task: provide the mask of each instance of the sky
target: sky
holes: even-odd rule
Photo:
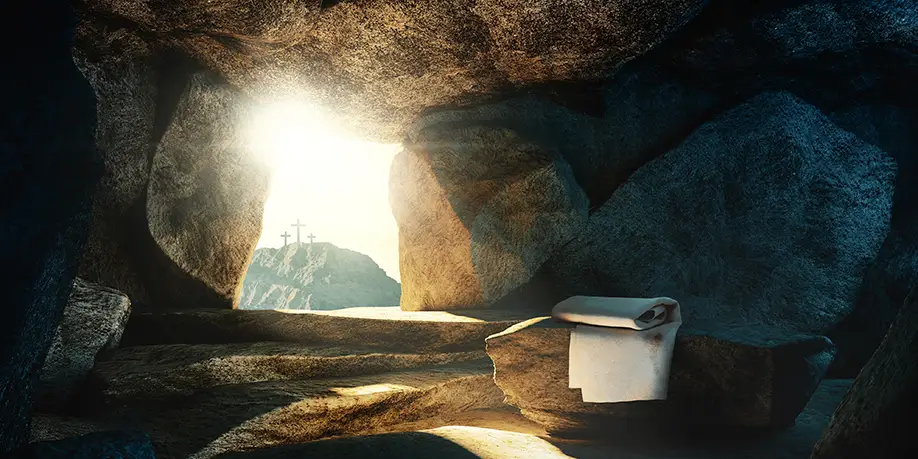
[[[398,230],[388,202],[388,176],[392,158],[401,150],[399,145],[355,141],[345,137],[321,122],[322,115],[303,105],[277,104],[259,109],[253,122],[251,137],[255,143],[254,151],[264,155],[274,170],[269,197],[266,203],[261,237],[257,247],[282,247],[284,232],[290,233],[289,243],[296,242],[296,228],[292,226],[299,219],[305,226],[300,229],[302,242],[308,242],[307,236],[314,233],[316,242],[327,242],[368,255],[392,278],[400,280],[398,266]]]

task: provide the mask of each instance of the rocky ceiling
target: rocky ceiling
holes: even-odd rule
[[[157,46],[180,50],[259,99],[294,97],[313,104],[332,117],[337,127],[370,140],[400,143],[407,125],[426,108],[477,102],[499,93],[553,81],[597,80],[608,76],[626,62],[650,49],[691,19],[704,7],[705,0],[346,0],[334,2],[322,0],[84,0],[83,18],[127,28]]]

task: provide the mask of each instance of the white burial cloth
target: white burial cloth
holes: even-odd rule
[[[678,302],[670,298],[617,298],[576,296],[560,302],[553,308],[552,315],[555,319],[579,324],[572,330],[569,351],[569,387],[581,389],[584,402],[601,403],[647,400],[666,400],[673,349],[677,330],[682,323]]]

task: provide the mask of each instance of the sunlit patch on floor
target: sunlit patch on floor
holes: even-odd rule
[[[332,392],[342,396],[351,396],[368,395],[372,394],[396,391],[408,391],[415,390],[415,388],[409,386],[394,384],[375,384],[369,385],[348,388],[338,387],[328,389]]]

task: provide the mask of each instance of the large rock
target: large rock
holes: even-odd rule
[[[51,346],[42,368],[36,403],[37,407],[45,412],[52,412],[63,409],[72,398],[96,363],[97,356],[117,347],[130,314],[131,304],[129,299],[121,292],[77,279]]]
[[[842,459],[866,457],[888,458],[899,457],[914,457],[918,450],[918,444],[908,435],[902,435],[900,428],[911,421],[918,398],[918,366],[914,357],[918,349],[918,289],[911,292],[895,321],[873,356],[864,367],[841,402],[823,436],[817,444],[811,457],[815,459]]]
[[[191,79],[159,144],[152,163],[146,203],[146,215],[150,233],[158,248],[145,265],[144,273],[149,283],[148,293],[154,305],[164,308],[236,307],[246,269],[261,233],[261,223],[270,177],[266,159],[254,151],[246,136],[250,101],[229,86],[205,74],[197,74]]]
[[[425,107],[471,101],[502,90],[548,81],[601,78],[612,74],[621,64],[650,49],[691,19],[704,6],[704,0],[667,0],[566,2],[553,0],[533,2],[482,0],[472,2],[445,0],[422,2],[377,0],[357,2],[266,2],[255,8],[245,1],[228,1],[215,8],[209,1],[193,0],[167,3],[150,1],[94,0],[85,3],[94,16],[128,19],[138,29],[193,56],[228,78],[233,84],[270,97],[299,97],[310,100],[336,120],[332,124],[378,141],[400,141],[411,120]]]
[[[487,339],[487,351],[495,366],[495,381],[507,396],[506,402],[520,408],[525,416],[540,424],[551,433],[563,435],[602,435],[620,429],[642,430],[648,427],[704,426],[785,427],[792,424],[818,386],[834,355],[834,345],[826,338],[761,327],[739,327],[682,328],[677,336],[670,375],[668,400],[601,404],[583,402],[580,389],[568,389],[569,343],[574,325],[545,317],[523,322]]]
[[[695,131],[682,145],[640,169],[591,217],[589,227],[553,259],[548,267],[563,296],[580,295],[640,297],[671,296],[683,303],[683,317],[686,325],[702,322],[773,325],[791,331],[824,335],[852,311],[867,264],[876,256],[889,228],[895,164],[885,153],[835,126],[817,109],[786,93],[766,93],[728,112]]]
[[[72,286],[88,230],[92,192],[100,174],[93,143],[96,118],[92,90],[74,65],[70,50],[76,18],[65,2],[41,0],[32,2],[0,1],[0,41],[21,45],[5,46],[0,53],[4,69],[0,74],[0,220],[0,263],[4,268],[2,288],[5,306],[0,329],[0,454],[28,441],[33,388],[38,381],[41,364],[51,343]]]
[[[290,244],[280,249],[262,248],[256,250],[245,276],[239,305],[239,309],[292,309],[325,310],[367,306],[389,306],[398,305],[401,292],[399,283],[387,275],[369,256],[328,243]]]
[[[106,431],[86,434],[78,437],[32,443],[25,446],[7,456],[3,456],[4,459],[97,459],[101,458],[110,459],[156,459],[152,444],[148,435],[141,432],[115,431]]]
[[[586,222],[589,201],[576,182],[568,165],[552,147],[530,139],[512,129],[490,123],[449,122],[422,125],[393,164],[390,182],[390,201],[399,226],[402,291],[401,307],[406,310],[442,310],[490,306],[527,281],[558,247],[572,239]]]

